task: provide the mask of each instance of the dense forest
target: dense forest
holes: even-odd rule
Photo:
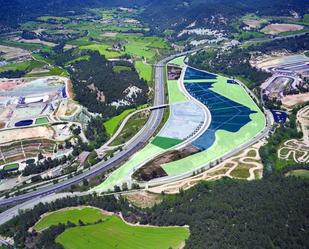
[[[146,7],[146,11],[142,15],[143,19],[150,24],[152,28],[161,30],[169,28],[178,31],[195,21],[196,21],[196,27],[210,28],[228,31],[233,30],[233,28],[230,24],[233,19],[248,13],[256,13],[259,15],[275,16],[290,15],[290,11],[293,10],[303,15],[308,7],[304,1],[300,0],[286,0],[288,1],[275,0],[271,2],[271,7],[269,7],[269,1],[265,0],[261,0],[257,1],[253,0],[207,0],[191,0],[187,1],[177,0],[171,0],[167,1],[163,0],[154,0]]]
[[[136,107],[147,102],[148,98],[148,87],[146,81],[140,78],[133,65],[128,62],[111,62],[107,60],[97,52],[93,52],[88,60],[79,61],[72,65],[69,71],[74,87],[74,91],[76,95],[76,99],[91,112],[103,114],[104,117],[111,117],[129,107]],[[113,67],[119,65],[124,66],[130,69],[118,72],[113,70]],[[130,88],[137,90],[130,93]]]
[[[255,181],[249,181],[233,180],[228,178],[213,182],[202,182],[186,192],[182,191],[177,195],[163,196],[163,202],[150,209],[139,209],[132,206],[123,198],[116,199],[113,195],[104,197],[93,195],[60,199],[49,204],[39,204],[33,209],[25,212],[0,227],[0,234],[5,236],[14,237],[17,248],[62,248],[62,246],[55,243],[54,239],[67,227],[73,226],[69,223],[52,227],[39,234],[34,231],[29,232],[29,228],[33,226],[44,213],[71,206],[88,205],[98,207],[110,211],[117,212],[121,211],[126,219],[132,222],[140,222],[144,224],[161,225],[190,225],[190,236],[186,243],[186,249],[202,249],[206,248],[213,249],[242,248],[271,249],[276,248],[285,249],[304,249],[309,247],[308,235],[309,212],[308,208],[309,202],[309,184],[308,180],[295,177],[286,177],[282,174]]]
[[[229,179],[222,180],[212,183],[202,183],[190,190],[179,194],[178,196],[165,199],[162,203],[147,211],[143,221],[145,223],[150,223],[156,225],[189,225],[191,234],[189,239],[186,244],[186,248],[191,249],[202,249],[206,248],[210,249],[241,248],[269,248],[292,249],[309,247],[308,235],[309,209],[308,211],[309,199],[309,184],[308,180],[304,180],[293,177],[287,177],[278,176],[256,181],[237,181]]]
[[[26,0],[0,0],[0,16],[0,26],[3,25],[15,26],[23,21],[32,19],[44,14],[55,15],[67,15],[73,11],[77,14],[81,12],[84,8],[88,8],[114,6],[126,6],[131,7],[142,6],[144,9],[141,18],[150,25],[155,32],[162,35],[162,30],[173,27],[174,30],[179,30],[183,28],[194,21],[197,21],[196,25],[211,28],[219,28],[228,31],[233,28],[228,24],[232,19],[248,13],[256,13],[260,15],[271,15],[275,16],[290,15],[291,10],[295,11],[302,16],[306,11],[307,6],[306,1],[300,0],[288,0],[284,1],[278,0],[273,0],[270,8],[268,0],[237,0],[233,1],[227,0],[210,0],[206,1],[200,0],[190,0],[186,1],[178,0],[132,0],[86,0],[88,1],[78,0],[73,1],[67,0],[42,0],[38,1]]]

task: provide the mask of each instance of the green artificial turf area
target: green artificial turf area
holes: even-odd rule
[[[177,227],[150,227],[132,226],[125,223],[117,216],[107,216],[103,222],[95,225],[77,227],[68,229],[57,237],[56,241],[64,246],[65,249],[109,249],[113,248],[122,249],[157,249],[180,248],[182,244],[189,236],[189,231],[187,228]]]
[[[108,177],[105,181],[96,187],[95,186],[95,190],[103,191],[114,190],[114,186],[116,185],[121,186],[123,182],[125,182],[126,177],[132,173],[133,173],[134,168],[146,161],[151,159],[156,156],[165,152],[165,150],[151,143],[149,143],[141,150],[133,155],[130,159],[117,169],[110,174]]]
[[[188,101],[187,97],[185,95],[180,88],[180,85],[178,84],[178,80],[167,80],[168,93],[169,99],[169,103],[171,104],[179,102]],[[185,56],[181,56],[183,57],[178,57],[168,62],[170,63],[167,64],[174,64],[182,67],[186,64],[184,62]]]
[[[79,220],[80,220],[85,223],[93,223],[105,217],[102,214],[101,210],[95,208],[85,207],[80,209],[76,208],[67,210],[61,210],[54,212],[48,214],[41,219],[36,223],[34,227],[36,231],[40,231],[49,227],[53,225],[57,225],[60,223],[65,224],[69,221],[75,224],[78,224]]]
[[[163,149],[168,149],[175,146],[176,145],[182,143],[182,140],[178,139],[169,138],[167,137],[163,137],[157,136],[151,143]]]
[[[6,165],[2,168],[6,171],[11,171],[18,170],[19,166],[19,164],[17,163],[13,163],[11,164]]]
[[[178,57],[170,61],[169,60],[169,64],[174,64],[179,66],[182,67],[186,65],[184,61],[184,58],[185,60],[186,56],[180,56],[182,57]]]
[[[167,83],[168,90],[169,102],[171,104],[175,103],[180,102],[188,101],[187,97],[184,94],[180,89],[179,85],[177,80],[168,80]]]
[[[48,118],[44,117],[40,117],[42,118],[37,118],[35,122],[35,124],[39,125],[48,124],[49,122]]]
[[[152,80],[152,66],[142,61],[136,61],[134,64],[137,71],[140,77],[148,82]]]

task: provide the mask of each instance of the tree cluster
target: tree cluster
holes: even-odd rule
[[[70,73],[74,88],[74,91],[76,95],[76,99],[91,112],[103,114],[104,117],[111,117],[121,112],[125,109],[138,106],[147,102],[148,98],[148,87],[146,81],[141,79],[131,63],[127,62],[111,62],[107,60],[97,52],[92,52],[90,59],[76,62],[70,69]],[[130,67],[131,71],[114,72],[113,67],[117,65],[124,65]],[[142,90],[133,94],[129,98],[127,95],[126,89],[134,86]],[[128,104],[120,107],[112,106],[111,103],[120,101],[125,100]]]

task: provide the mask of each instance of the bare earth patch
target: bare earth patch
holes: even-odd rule
[[[52,129],[46,126],[37,126],[39,127],[34,127],[19,129],[6,130],[0,131],[0,139],[1,143],[6,143],[10,142],[14,140],[20,140],[36,138],[41,138],[52,139],[54,134],[54,133]]]
[[[119,33],[115,32],[106,32],[101,35],[104,37],[114,37]]]
[[[263,22],[264,21],[258,20],[245,20],[242,22],[251,28],[258,28]]]
[[[307,93],[298,94],[292,95],[288,95],[286,96],[281,100],[283,105],[288,108],[294,108],[292,107],[298,104],[301,104],[307,101],[309,101],[309,92]]]
[[[126,198],[134,205],[141,208],[149,208],[161,202],[162,200],[161,196],[157,194],[150,193],[145,191],[143,191],[139,192],[126,194],[123,196]]]
[[[264,28],[261,31],[267,34],[278,34],[284,32],[295,31],[302,30],[304,27],[302,25],[292,24],[274,23],[276,24],[270,24],[268,25]]]
[[[43,41],[39,39],[24,39],[16,37],[16,38],[11,39],[14,41],[16,41],[20,42],[25,43],[40,44],[52,47],[56,46],[57,44],[50,42]]]

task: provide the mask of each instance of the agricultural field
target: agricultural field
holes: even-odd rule
[[[134,249],[175,248],[179,248],[184,244],[184,240],[188,238],[189,234],[189,229],[182,227],[160,227],[132,225],[128,223],[126,223],[119,217],[91,207],[84,208],[74,208],[66,210],[60,210],[46,215],[33,227],[37,230],[42,230],[52,225],[56,225],[59,223],[66,223],[69,221],[76,224],[77,227],[67,229],[56,238],[56,242],[60,243],[66,248],[78,249],[87,248],[107,248]],[[82,226],[78,226],[80,220],[86,225]]]
[[[64,49],[74,49],[75,58],[65,63],[68,65],[86,58],[83,54],[85,50],[98,51],[108,59],[117,59],[123,56],[128,56],[132,59],[137,71],[141,77],[150,83],[152,80],[152,67],[151,63],[155,62],[156,58],[171,49],[168,43],[165,39],[143,34],[149,30],[147,26],[135,18],[137,13],[141,10],[138,9],[128,12],[113,8],[108,9],[88,9],[85,14],[64,17],[58,16],[42,16],[34,20],[22,24],[22,29],[28,32],[32,32],[36,38],[25,39],[16,34],[14,37],[5,37],[0,40],[0,44],[13,48],[24,49],[28,54],[28,59],[31,59],[31,53],[34,60],[28,66],[29,62],[14,66],[0,67],[0,71],[17,70],[27,70],[26,77],[38,76],[59,75],[66,76],[67,73],[64,67],[54,67],[55,60],[50,56],[46,57],[46,53],[53,55],[53,47],[57,45],[60,41],[65,44]],[[33,63],[41,63],[39,66]],[[32,69],[37,69],[32,72]]]

